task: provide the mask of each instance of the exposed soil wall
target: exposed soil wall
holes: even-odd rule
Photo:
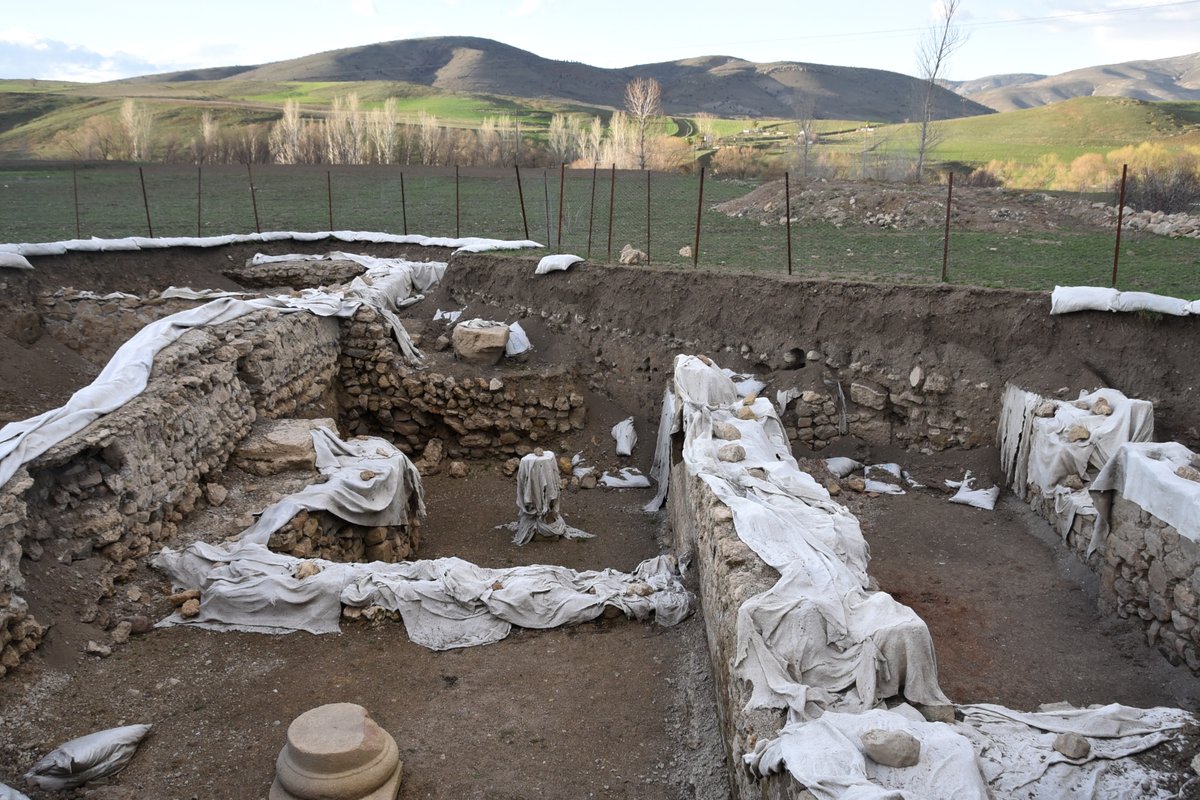
[[[1200,409],[1191,393],[1197,374],[1194,355],[1200,345],[1200,326],[1195,319],[1091,312],[1051,317],[1047,293],[940,286],[904,287],[705,272],[701,282],[694,273],[653,268],[586,265],[535,277],[533,259],[487,255],[455,255],[446,276],[448,290],[462,303],[481,299],[518,314],[542,316],[581,343],[608,390],[651,415],[674,355],[681,351],[706,352],[726,364],[736,359],[771,379],[771,390],[794,388],[835,395],[840,382],[848,413],[857,413],[896,443],[936,447],[993,442],[1003,385],[1007,381],[1050,395],[1065,386],[1072,396],[1081,389],[1108,386],[1155,403],[1159,438],[1174,438],[1196,449],[1200,442]],[[880,409],[853,400],[850,387],[861,382]],[[805,367],[789,369],[789,354],[805,353]]]

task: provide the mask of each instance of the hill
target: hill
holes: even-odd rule
[[[663,107],[667,114],[711,113],[720,117],[783,118],[794,116],[797,103],[812,103],[817,118],[899,121],[913,116],[914,102],[923,84],[915,78],[888,71],[789,62],[757,63],[725,56],[710,56],[612,69],[600,68],[577,62],[555,61],[493,40],[471,37],[438,37],[395,41],[326,52],[280,62],[241,68],[232,67],[148,76],[112,84],[212,82],[223,80],[263,82],[333,82],[388,81],[428,87],[442,92],[476,94],[554,101],[609,109],[622,108],[625,85],[635,77],[653,77],[663,85]],[[937,117],[950,118],[990,113],[989,109],[940,88],[934,110]]]
[[[1076,97],[1089,96],[1125,97],[1151,101],[1200,101],[1200,52],[1156,60],[1141,60],[1079,69],[1047,77],[1032,76],[1033,80],[1006,80],[1014,76],[997,76],[959,83],[953,88],[961,94],[998,111],[1032,108]]]

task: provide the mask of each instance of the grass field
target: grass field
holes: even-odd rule
[[[258,223],[262,230],[370,230],[443,236],[468,235],[513,239],[529,237],[559,249],[559,173],[554,170],[523,170],[524,223],[514,174],[504,170],[464,170],[456,192],[453,170],[420,167],[255,167],[254,173]],[[609,259],[609,198],[612,193],[611,258],[627,243],[650,253],[653,263],[692,269],[691,258],[679,255],[680,247],[694,245],[698,182],[695,176],[652,174],[648,242],[646,173],[618,171],[614,188],[609,171],[597,171],[594,190],[591,171],[570,171],[562,192],[561,248],[599,262]],[[1058,285],[1108,285],[1113,259],[1113,237],[1107,232],[1061,230],[1054,233],[1006,235],[952,230],[948,276],[951,283],[1042,290]],[[793,272],[802,276],[909,283],[936,283],[941,279],[942,237],[941,230],[901,230],[809,223],[792,227]],[[152,230],[156,236],[186,236],[254,232],[255,214],[245,167],[188,167],[144,167]],[[70,167],[0,162],[0,242],[54,241],[76,237],[74,189]],[[729,217],[709,209],[712,205],[747,194],[753,183],[709,180],[705,184],[699,256],[700,269],[784,273],[787,269],[786,227]],[[79,235],[104,237],[143,236],[149,233],[137,167],[106,164],[78,170]],[[1195,241],[1127,232],[1122,241],[1120,288],[1159,292],[1193,299],[1200,297],[1200,249]]]

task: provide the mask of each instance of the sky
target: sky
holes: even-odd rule
[[[199,67],[261,64],[331,50],[405,38],[463,35],[491,38],[550,58],[613,68],[706,55],[729,55],[756,61],[796,61],[882,69],[917,75],[916,48],[923,33],[936,21],[940,0],[862,0],[855,2],[800,0],[689,0],[236,0],[0,0],[0,78],[37,78],[91,82]],[[968,38],[949,63],[945,78],[963,80],[1004,73],[1054,74],[1083,67],[1200,52],[1200,0],[963,0],[955,18]]]

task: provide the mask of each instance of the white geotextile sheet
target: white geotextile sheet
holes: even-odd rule
[[[109,252],[178,247],[212,247],[233,244],[290,240],[312,242],[330,239],[347,242],[362,242],[396,244],[411,244],[435,247],[454,248],[462,252],[482,252],[494,250],[540,248],[541,244],[531,240],[503,240],[475,237],[454,238],[388,234],[379,232],[351,231],[287,232],[281,231],[249,234],[231,234],[207,237],[129,237],[114,239],[88,238],[45,243],[16,243],[0,244],[0,253],[13,253],[23,256],[61,255],[71,251],[90,252]]]
[[[560,471],[555,453],[551,451],[528,453],[520,460],[517,475],[516,503],[519,514],[513,544],[523,545],[530,541],[535,534],[572,539],[592,538],[593,535],[567,525],[560,512]]]
[[[259,310],[274,309],[284,313],[307,312],[320,316],[350,317],[366,302],[359,298],[344,298],[342,294],[308,289],[296,295],[246,299],[221,298],[149,323],[117,350],[106,366],[91,384],[75,392],[65,405],[28,419],[14,422],[0,428],[0,486],[7,482],[20,466],[45,452],[57,443],[82,430],[94,420],[119,408],[140,394],[147,385],[156,354],[192,329],[226,323]],[[395,314],[390,314],[395,334],[403,352],[419,356]]]
[[[738,536],[782,576],[773,587],[745,602],[739,611],[735,675],[753,686],[748,708],[785,708],[793,719],[810,718],[825,709],[863,710],[901,691],[914,702],[936,705],[949,704],[936,682],[936,664],[927,627],[916,614],[885,593],[866,590],[868,551],[856,518],[830,498],[827,491],[797,466],[773,405],[764,397],[742,402],[730,378],[711,362],[692,356],[676,357],[673,389],[679,400],[685,437],[682,456],[689,472],[701,478],[731,510]],[[717,458],[719,443],[711,433],[718,422],[738,429],[747,456],[740,462],[724,462]]]
[[[604,471],[598,481],[598,485],[603,487],[623,489],[632,488],[649,488],[651,484],[650,479],[634,467],[624,467],[614,474]]]
[[[1088,471],[1101,469],[1124,443],[1151,441],[1154,430],[1153,405],[1148,401],[1132,399],[1117,390],[1105,388],[1081,394],[1077,401],[1092,407],[1102,398],[1113,408],[1110,415],[1094,414],[1090,410],[1076,407],[1073,402],[1045,398],[1010,385],[1006,386],[1003,398],[999,433],[1002,465],[1014,491],[1025,500],[1027,484],[1033,483],[1049,498],[1071,474],[1085,480]],[[1077,425],[1087,428],[1089,436],[1086,440],[1072,442],[1067,439],[1068,431]],[[1054,403],[1055,412],[1053,417],[1037,417],[1035,412],[1043,403]]]
[[[535,275],[541,275],[556,271],[565,271],[575,264],[583,262],[584,259],[576,255],[570,254],[557,254],[555,255],[548,255],[541,258],[534,272]]]
[[[754,753],[743,756],[749,768],[758,775],[768,775],[785,769],[820,800],[991,800],[979,770],[971,743],[947,724],[926,722],[912,707],[901,706],[907,713],[897,710],[870,710],[855,714],[829,712],[816,720],[792,723],[782,728],[776,738],[760,742]],[[862,736],[872,730],[902,731],[918,739],[921,747],[920,761],[912,767],[892,768],[874,762],[863,753]]]
[[[159,293],[159,299],[211,300],[227,297],[243,297],[252,294],[248,292],[207,289],[198,290],[188,287],[181,287],[171,286]]]
[[[1051,314],[1063,314],[1089,310],[1121,312],[1146,311],[1176,316],[1184,316],[1195,313],[1195,304],[1179,298],[1145,292],[1132,291],[1124,292],[1112,288],[1092,287],[1066,287],[1056,286],[1052,293]]]
[[[509,325],[509,337],[505,346],[505,356],[511,358],[522,354],[534,348],[528,336],[519,322],[514,322]]]
[[[634,425],[634,418],[631,416],[614,425],[611,430],[611,434],[615,441],[615,451],[618,456],[631,456],[637,441],[637,434]]]
[[[1147,443],[1126,443],[1100,472],[1089,487],[1097,513],[1089,554],[1096,549],[1102,550],[1110,525],[1112,494],[1116,493],[1175,528],[1181,536],[1200,543],[1200,483],[1175,474],[1178,467],[1192,464],[1195,454],[1184,445],[1177,443]]]
[[[985,510],[993,510],[999,496],[1000,486],[994,486],[988,489],[974,488],[974,478],[968,470],[961,481],[946,481],[947,485],[958,490],[948,501],[952,503],[966,505]]]
[[[1108,800],[1112,798],[1174,798],[1179,796],[1159,785],[1156,774],[1126,759],[1172,738],[1180,727],[1196,721],[1192,714],[1178,709],[1161,708],[1141,709],[1114,704],[1084,709],[1066,708],[1061,710],[1025,713],[990,704],[960,705],[965,720],[954,725],[954,729],[971,741],[977,751],[979,768],[994,797],[1015,800]],[[1052,748],[1058,733],[1075,733],[1087,739],[1092,749],[1086,759],[1070,760]]]

